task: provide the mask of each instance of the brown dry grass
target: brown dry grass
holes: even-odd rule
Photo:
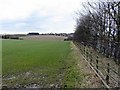
[[[53,40],[58,40],[62,41],[66,38],[68,37],[59,36],[51,35],[33,35],[35,36],[30,36],[20,37],[21,39],[28,40],[43,40],[41,41],[46,40],[46,41]]]
[[[104,79],[105,80],[107,73],[108,75],[107,71],[108,65],[107,67],[108,62],[110,66],[109,67],[110,72],[109,75],[109,86],[112,87],[117,87],[118,86],[118,82],[117,82],[119,78],[119,77],[115,72],[114,74],[113,70],[117,72],[118,72],[118,69],[119,67],[115,62],[113,58],[108,58],[103,55],[92,48],[87,46],[85,46],[79,43],[76,43],[80,49],[86,59],[90,62],[91,62],[93,67],[96,68],[96,63],[97,55],[99,57],[98,60],[98,69],[103,75],[102,76]],[[84,50],[89,52],[86,56],[86,53],[84,53]],[[90,61],[92,58],[92,62]]]
[[[84,60],[82,55],[81,52],[78,47],[73,44],[72,45],[73,49],[75,50],[75,54],[78,61],[77,62],[78,64],[77,65],[81,73],[82,72],[84,75],[84,81],[82,86],[86,88],[100,88],[104,87],[101,81],[97,76],[95,73],[90,67],[87,62],[84,61],[86,60]]]

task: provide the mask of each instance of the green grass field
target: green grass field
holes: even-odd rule
[[[62,61],[67,55],[70,51],[70,42],[66,42],[53,41],[52,42],[46,41],[48,42],[42,41],[21,41],[9,40],[4,40],[3,43],[3,75],[5,75],[5,77],[8,73],[10,74],[14,74],[19,73],[25,71],[27,71],[31,69],[42,68],[47,68],[52,69],[56,68],[57,70],[56,66],[59,67],[61,67],[62,63],[59,62]]]
[[[76,82],[76,79],[78,79],[78,72],[75,71],[76,68],[75,67],[76,62],[73,58],[72,53],[71,55],[72,50],[71,49],[70,42],[58,41],[45,41],[19,40],[3,40],[2,43],[2,63],[3,85],[7,85],[9,87],[19,87],[23,86],[24,87],[31,86],[34,84],[39,87],[48,87],[57,86],[64,87],[67,83],[67,86],[71,87],[75,87],[74,86]]]

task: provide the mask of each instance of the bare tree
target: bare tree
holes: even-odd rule
[[[77,13],[79,16],[76,21],[77,22],[75,34],[74,32],[74,40],[81,42],[83,42],[87,44],[88,45],[90,45],[95,49],[108,57],[114,57],[116,62],[119,62],[120,64],[120,1],[112,1],[110,2],[101,2],[91,3],[89,2],[85,5],[84,6],[86,13],[85,14],[80,12]]]

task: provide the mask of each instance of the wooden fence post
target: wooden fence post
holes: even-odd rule
[[[91,50],[90,59],[90,63],[92,66],[92,52]]]
[[[88,49],[86,49],[86,58],[88,62]]]
[[[110,70],[110,66],[109,61],[107,65],[107,70],[106,81],[107,85],[109,85],[109,76]]]
[[[88,60],[90,64],[90,53],[88,48]]]
[[[86,53],[85,50],[86,52],[85,47],[84,45],[84,47],[84,57]]]
[[[98,58],[99,58],[97,54],[96,63],[96,68],[98,74]]]
[[[119,63],[118,70],[118,86],[120,89],[120,65]]]
[[[84,54],[84,50],[82,49],[84,49],[81,43],[81,47],[82,55]]]

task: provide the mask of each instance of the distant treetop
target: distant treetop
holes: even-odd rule
[[[31,33],[26,34],[28,35],[39,35],[39,33],[33,32]]]

